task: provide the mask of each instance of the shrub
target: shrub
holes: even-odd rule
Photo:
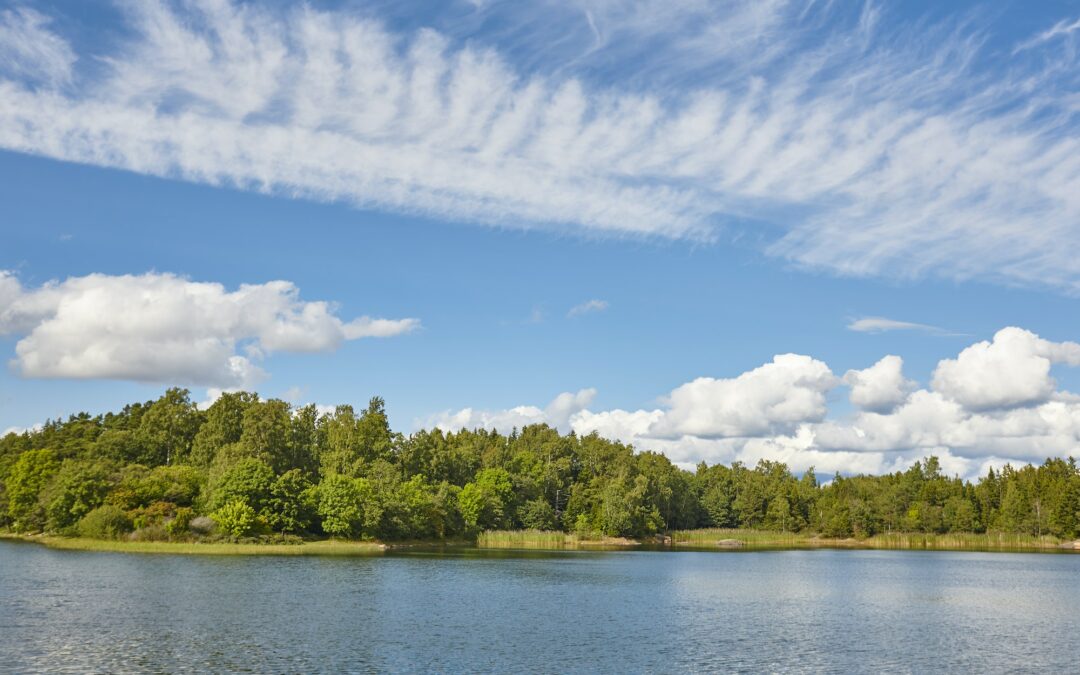
[[[223,532],[234,538],[240,538],[252,532],[256,525],[256,511],[246,502],[238,498],[228,502],[210,515]]]
[[[159,542],[168,541],[170,538],[164,526],[157,524],[144,527],[138,528],[127,537],[132,541],[149,542]]]
[[[114,539],[132,530],[132,523],[124,511],[113,505],[105,505],[89,511],[77,524],[77,531],[80,536],[97,539]]]
[[[165,523],[165,529],[170,536],[175,537],[182,535],[188,532],[190,524],[194,517],[194,513],[191,508],[182,507],[177,509],[174,517]]]
[[[144,508],[137,509],[131,512],[135,528],[138,529],[159,525],[172,516],[176,510],[176,505],[170,502],[161,501],[157,501]]]

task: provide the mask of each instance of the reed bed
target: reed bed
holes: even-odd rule
[[[742,546],[753,547],[796,547],[809,545],[812,539],[810,534],[804,533],[781,532],[746,529],[722,528],[706,528],[708,529],[684,530],[676,531],[671,533],[672,544],[676,546],[726,546],[734,542],[739,542]]]
[[[811,533],[790,533],[756,530],[711,528],[707,529],[676,531],[672,533],[672,544],[676,546],[729,548],[735,547],[756,548],[856,548],[912,550],[947,550],[1022,551],[1056,549],[1064,547],[1062,540],[1051,536],[1038,537],[1024,534],[995,532],[979,534],[973,533],[930,534],[924,533],[891,533],[862,538],[836,538],[824,537]]]
[[[521,548],[554,549],[573,548],[578,546],[580,540],[576,535],[558,531],[549,531],[528,529],[526,530],[488,530],[479,534],[476,541],[478,548]]]
[[[585,538],[575,534],[558,531],[528,530],[491,530],[483,532],[477,537],[476,546],[480,548],[525,549],[571,549],[594,548],[625,548],[641,545],[637,540],[618,537]]]
[[[216,555],[220,556],[239,555],[316,556],[377,555],[386,548],[380,543],[336,540],[313,541],[293,544],[237,543],[221,542],[210,543],[192,542],[146,542],[41,536],[9,536],[5,538],[41,544],[55,549],[83,551],[193,555]]]

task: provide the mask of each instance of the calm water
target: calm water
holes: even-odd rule
[[[1080,663],[1080,555],[864,551],[716,552],[580,552],[522,555],[467,551],[358,558],[185,557],[53,551],[35,545],[0,542],[0,671],[243,671],[274,672],[351,671],[531,672],[814,671],[1078,671]]]

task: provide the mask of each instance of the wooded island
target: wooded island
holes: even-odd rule
[[[1074,539],[1080,526],[1080,471],[1073,459],[1048,459],[1040,466],[1005,467],[973,483],[944,475],[935,457],[914,464],[906,471],[880,476],[836,476],[822,485],[811,470],[796,478],[785,464],[762,460],[755,467],[700,464],[693,473],[676,467],[664,456],[592,435],[563,434],[545,425],[532,425],[507,435],[485,430],[421,431],[405,436],[390,429],[382,400],[374,397],[359,415],[348,405],[321,416],[313,405],[301,407],[244,392],[224,394],[205,410],[198,409],[184,389],[170,389],[160,398],[102,415],[79,414],[0,439],[0,528],[8,531],[143,542],[281,542],[317,538],[379,541],[473,539],[484,531],[530,529],[584,540],[611,537],[642,538],[703,528],[775,532],[789,537],[878,538],[906,533],[937,535],[1007,534],[1019,537]],[[694,543],[696,534],[680,532],[675,543]],[[702,542],[722,535],[700,534]]]

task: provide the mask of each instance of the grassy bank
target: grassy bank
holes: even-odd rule
[[[266,555],[289,556],[343,556],[376,555],[386,549],[382,543],[332,540],[313,541],[293,544],[237,543],[220,542],[214,543],[176,542],[141,542],[46,536],[31,536],[0,534],[0,538],[41,544],[55,549],[85,551],[98,551],[155,554],[208,555]]]
[[[701,529],[671,532],[670,540],[652,539],[643,541],[621,538],[586,539],[573,534],[556,531],[525,530],[509,531],[487,531],[478,536],[477,543],[478,548],[559,550],[593,548],[626,548],[643,545],[669,545],[673,547],[725,550],[809,549],[822,548],[968,551],[1023,551],[1062,550],[1072,548],[1075,543],[1048,536],[1039,537],[1012,533],[955,534],[893,533],[864,538],[829,538],[810,533],[797,533],[739,529]],[[1080,541],[1075,547],[1080,550]]]
[[[672,532],[673,546],[707,548],[857,548],[866,549],[980,551],[1027,551],[1060,549],[1069,547],[1074,543],[1049,536],[1037,537],[1031,535],[1008,533],[968,533],[946,534],[904,533],[883,534],[865,538],[835,538],[823,537],[810,533],[790,533],[734,529],[704,529]]]
[[[556,531],[528,530],[489,530],[478,535],[476,544],[478,548],[511,549],[546,549],[555,550],[589,548],[621,548],[639,546],[640,542],[631,539],[606,537],[596,538],[582,538],[575,534]]]

